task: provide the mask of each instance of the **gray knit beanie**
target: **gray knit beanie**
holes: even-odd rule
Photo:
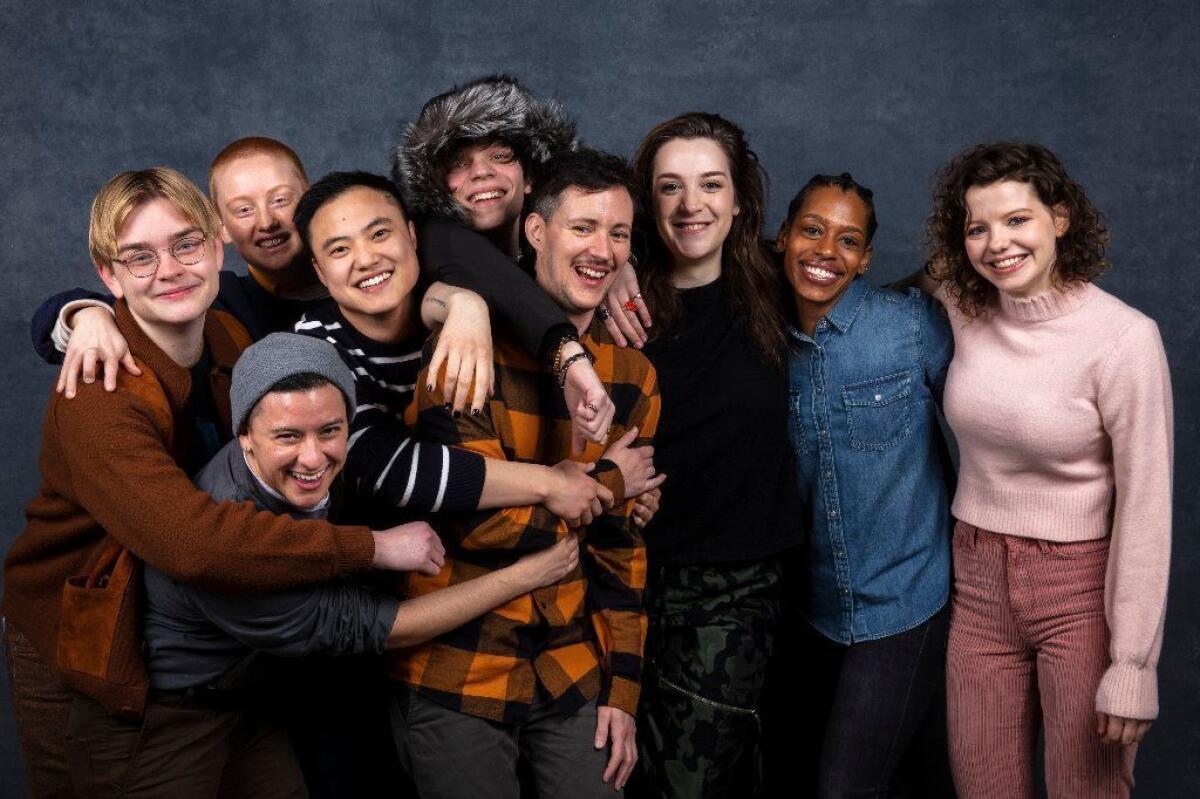
[[[352,373],[340,358],[336,349],[331,343],[311,336],[276,331],[246,349],[242,354],[233,369],[230,395],[233,435],[238,435],[242,425],[261,398],[279,381],[303,373],[312,373],[324,377],[340,389],[346,399],[348,422],[353,421],[355,406],[355,381]]]

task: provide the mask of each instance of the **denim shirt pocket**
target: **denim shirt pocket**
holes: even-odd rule
[[[807,455],[807,448],[805,438],[805,429],[802,417],[802,410],[803,392],[798,390],[790,389],[788,393],[788,429],[791,443],[797,456]]]
[[[847,413],[850,443],[855,450],[882,451],[895,447],[910,431],[912,378],[909,372],[902,372],[844,386],[842,394]]]

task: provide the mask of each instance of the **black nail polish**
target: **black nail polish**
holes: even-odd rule
[[[455,410],[452,413],[452,417],[457,419],[458,418],[462,415],[461,411]]]
[[[476,408],[471,411],[472,416],[479,416],[481,413],[481,409]]]
[[[432,391],[434,387],[433,384],[426,384],[426,386],[425,387],[427,391]]]
[[[445,411],[449,412],[452,408],[452,404],[448,402],[443,405]]]

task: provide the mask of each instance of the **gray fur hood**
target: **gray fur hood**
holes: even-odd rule
[[[411,211],[467,219],[466,212],[453,197],[440,179],[438,165],[450,149],[468,141],[499,137],[510,143],[525,162],[539,167],[559,151],[576,149],[578,145],[574,122],[569,119],[557,101],[542,101],[535,98],[515,79],[507,75],[493,75],[478,79],[433,98],[425,104],[417,121],[407,125],[393,156],[393,179],[401,188]]]

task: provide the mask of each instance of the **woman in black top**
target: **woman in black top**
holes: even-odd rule
[[[690,113],[657,125],[641,144],[634,160],[658,230],[640,278],[655,324],[645,350],[658,372],[664,412],[656,440],[656,463],[666,475],[660,512],[645,533],[650,559],[651,674],[647,675],[641,724],[642,760],[659,796],[752,795],[760,696],[774,636],[781,553],[801,542],[803,525],[787,433],[786,339],[778,279],[761,242],[764,174],[741,129],[716,114]],[[608,304],[610,314],[636,314],[632,304]]]

